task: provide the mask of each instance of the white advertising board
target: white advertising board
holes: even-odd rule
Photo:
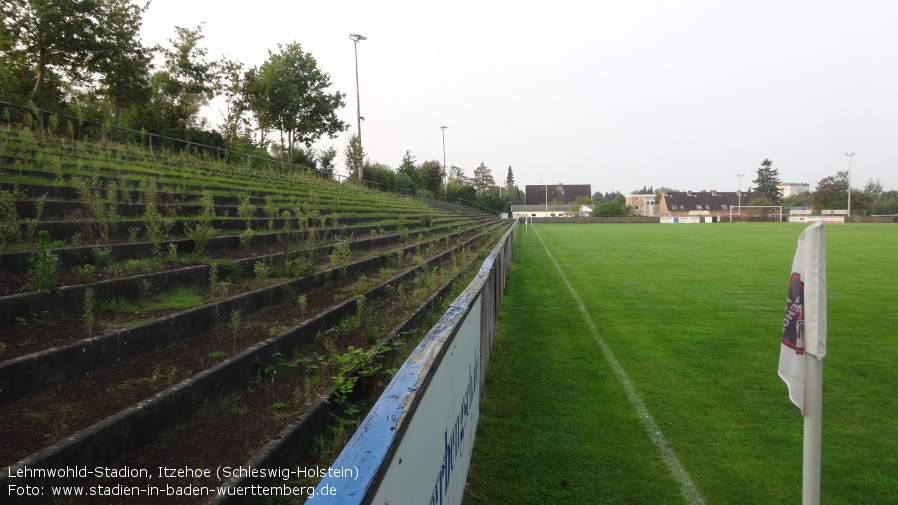
[[[844,216],[790,216],[789,221],[791,223],[813,223],[817,222],[832,223],[844,223]]]
[[[701,216],[688,216],[678,217],[662,216],[660,222],[664,224],[697,223],[701,222]]]

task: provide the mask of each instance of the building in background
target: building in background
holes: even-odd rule
[[[572,203],[579,197],[591,198],[591,185],[587,184],[583,185],[566,185],[560,183],[556,184],[525,185],[525,204],[530,205],[551,204],[558,201],[562,204],[568,204]]]
[[[810,184],[806,183],[785,183],[777,185],[777,187],[782,193],[782,197],[785,198],[794,195],[807,192],[811,192]]]
[[[625,196],[626,204],[630,209],[633,214],[643,216],[654,216],[658,215],[658,207],[655,202],[656,196],[653,194],[636,194]]]
[[[765,197],[761,192],[754,191],[718,192],[713,190],[697,192],[664,192],[658,205],[659,216],[681,217],[696,216],[709,216],[714,218],[718,221],[729,219],[730,214],[737,212],[730,209],[734,206],[746,206],[753,200]],[[747,212],[743,208],[742,215]]]

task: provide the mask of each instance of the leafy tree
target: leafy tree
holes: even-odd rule
[[[642,187],[644,188],[631,191],[630,195],[648,195],[655,194],[655,192],[650,185],[649,187],[644,186]]]
[[[598,204],[593,214],[594,217],[625,217],[629,215],[629,212],[626,206],[612,201],[608,201]]]
[[[870,212],[875,215],[887,215],[898,214],[898,191],[892,190],[890,191],[885,191],[875,198]]]
[[[443,192],[443,180],[445,173],[440,162],[436,160],[423,162],[417,169],[417,180],[420,184],[420,188],[428,190],[435,194],[439,194]]]
[[[336,149],[332,146],[320,152],[318,157],[319,165],[318,169],[320,173],[324,175],[328,178],[333,179],[335,168],[334,163],[337,153]]]
[[[848,171],[840,171],[834,176],[829,176],[819,181],[811,198],[811,207],[816,211],[820,211],[826,209],[847,209]]]
[[[869,194],[872,198],[876,198],[882,195],[884,189],[879,179],[874,180],[870,178],[864,187],[863,192]]]
[[[414,182],[419,177],[418,168],[415,162],[415,158],[408,149],[401,161],[400,165],[397,169],[397,173],[404,175],[408,180],[412,181],[415,186],[419,185]]]
[[[175,27],[177,37],[167,40],[172,46],[167,48],[157,47],[164,59],[163,68],[153,74],[151,81],[152,94],[150,102],[146,106],[137,108],[132,114],[135,124],[157,133],[213,144],[208,138],[192,138],[194,137],[208,137],[200,130],[206,126],[199,116],[200,109],[213,97],[218,82],[217,63],[206,61],[207,50],[199,45],[203,37],[202,24],[193,29]]]
[[[331,84],[329,75],[318,68],[314,57],[302,50],[301,44],[295,42],[284,46],[278,44],[278,53],[269,52],[269,58],[256,71],[247,73],[247,91],[250,96],[249,103],[258,120],[261,127],[273,127],[280,131],[288,153],[288,160],[292,160],[293,148],[300,143],[309,146],[324,135],[335,138],[338,133],[346,129],[347,125],[336,116],[337,109],[344,106],[344,96],[341,92],[327,93]]]
[[[142,15],[148,7],[148,2],[142,7],[133,4],[128,0],[107,0],[99,4],[105,7],[106,13],[101,32],[103,38],[99,43],[95,54],[97,61],[96,69],[101,74],[100,83],[100,91],[112,105],[114,125],[119,125],[122,109],[129,107],[143,106],[151,97],[149,76],[152,51],[141,44],[139,35],[142,22]]]
[[[774,204],[770,200],[765,197],[760,197],[752,200],[746,203],[747,206],[769,206]]]
[[[449,169],[450,180],[463,181],[467,181],[468,178],[464,175],[464,171],[459,167],[455,166],[451,166]]]
[[[449,200],[452,201],[459,199],[463,201],[475,202],[477,199],[477,195],[474,186],[463,181],[451,180],[449,186]]]
[[[344,150],[345,161],[345,165],[349,173],[349,178],[355,179],[359,179],[359,169],[363,168],[363,164],[365,155],[357,134],[354,133],[350,135],[347,144]]]
[[[479,196],[476,201],[478,205],[484,208],[497,213],[508,212],[509,208],[508,200],[504,197],[501,197],[493,193],[488,192]]]
[[[783,200],[783,207],[810,207],[811,201],[811,193],[806,191],[801,193],[791,195],[787,197]]]
[[[490,170],[482,161],[481,164],[474,170],[473,185],[478,195],[481,195],[490,188],[496,185]]]
[[[753,181],[755,185],[755,190],[764,194],[772,205],[780,205],[782,201],[782,192],[777,186],[783,183],[779,178],[778,170],[771,167],[773,162],[768,159],[764,159],[757,171],[756,179]]]
[[[59,104],[49,97],[57,98],[62,95],[57,88],[44,91],[45,84],[61,82],[51,77],[65,77],[72,81],[76,81],[95,72],[100,58],[97,50],[103,28],[103,2],[99,0],[6,0],[0,4],[0,17],[3,21],[0,31],[0,48],[3,52],[4,63],[9,57],[17,64],[25,64],[30,71],[31,83],[27,98],[40,106],[53,107]]]
[[[219,127],[223,136],[230,142],[236,146],[245,145],[250,142],[248,133],[250,126],[250,120],[248,116],[250,109],[246,94],[246,88],[245,71],[242,63],[232,60],[223,59],[219,64],[220,70],[219,92],[224,100],[225,110],[223,117],[223,122]]]

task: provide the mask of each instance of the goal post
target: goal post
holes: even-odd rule
[[[783,206],[731,206],[729,210],[728,218],[730,222],[737,221],[776,222],[783,222]]]

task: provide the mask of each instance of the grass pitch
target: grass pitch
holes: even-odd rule
[[[790,268],[802,224],[745,223],[706,225],[538,225],[520,230],[510,277],[500,315],[497,340],[487,379],[465,503],[622,503],[637,504],[686,503],[677,478],[664,463],[545,248],[550,251],[581,300],[600,335],[628,377],[676,457],[706,504],[801,503],[803,421],[777,374],[779,343]],[[898,227],[891,225],[827,225],[828,353],[824,361],[822,501],[829,504],[897,503],[898,484]]]

